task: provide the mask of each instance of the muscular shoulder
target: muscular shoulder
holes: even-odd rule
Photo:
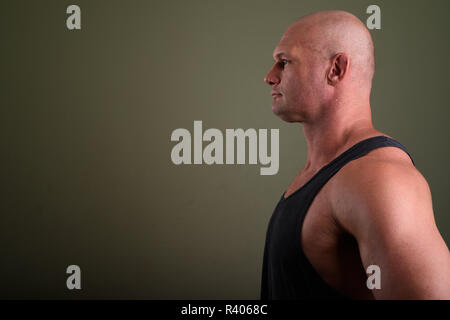
[[[383,232],[399,232],[402,226],[409,226],[412,220],[417,221],[432,218],[432,208],[431,193],[427,182],[423,176],[414,166],[406,153],[398,148],[382,148],[373,151],[364,157],[354,160],[345,165],[336,175],[332,181],[329,193],[330,204],[334,215],[344,228],[352,232],[366,233],[371,231],[367,228],[376,226],[383,228]]]
[[[337,173],[328,191],[332,213],[337,223],[346,231],[355,237],[364,269],[373,264],[379,266],[383,273],[382,289],[373,291],[374,297],[385,299],[448,299],[450,295],[450,276],[448,272],[450,265],[450,257],[448,249],[438,230],[434,220],[430,188],[421,173],[409,162],[387,153],[383,156],[379,153],[372,156],[363,157],[350,162]]]

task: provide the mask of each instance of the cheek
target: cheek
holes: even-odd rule
[[[301,101],[309,101],[314,95],[314,88],[315,84],[313,80],[314,79],[311,79],[310,75],[306,73],[299,73],[296,77],[292,79],[291,86],[293,96],[296,100]]]
[[[304,78],[306,82],[305,87],[305,94],[308,94],[310,100],[313,100],[317,102],[322,99],[325,94],[326,84],[326,80],[321,66],[311,66],[311,67],[306,77]]]
[[[291,102],[295,104],[310,104],[315,102],[322,93],[323,85],[323,80],[320,76],[316,70],[315,74],[313,68],[306,68],[300,69],[300,68],[290,73],[286,73],[283,78],[284,83],[282,87],[284,90],[286,100]]]
[[[286,95],[288,99],[295,99],[304,94],[305,90],[305,81],[306,80],[302,79],[302,75],[297,71],[287,75],[284,79],[285,83],[284,84],[284,88]]]

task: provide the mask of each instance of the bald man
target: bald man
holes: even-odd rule
[[[298,20],[287,29],[273,53],[275,63],[264,79],[272,89],[272,111],[284,121],[301,123],[308,149],[306,164],[282,195],[269,222],[265,246],[261,291],[261,299],[346,299],[450,299],[450,253],[435,224],[430,188],[405,147],[391,137],[375,129],[371,119],[370,96],[375,65],[373,43],[369,32],[357,17],[342,11],[325,11],[306,16]]]

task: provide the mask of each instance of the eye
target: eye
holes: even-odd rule
[[[283,60],[280,60],[280,63],[283,67],[287,65],[289,61],[285,59],[281,59]]]

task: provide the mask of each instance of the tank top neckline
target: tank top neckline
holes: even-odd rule
[[[282,201],[286,201],[296,194],[302,190],[312,181],[323,171],[328,167],[338,161],[346,155],[354,150],[362,144],[367,142],[370,141],[382,138],[386,138],[387,140],[392,139],[388,137],[383,135],[378,135],[380,136],[374,136],[360,141],[350,147],[332,160],[328,163],[323,166],[305,183],[299,188],[292,193],[287,197],[285,197],[286,192],[287,190],[283,192],[283,193],[280,200]]]

